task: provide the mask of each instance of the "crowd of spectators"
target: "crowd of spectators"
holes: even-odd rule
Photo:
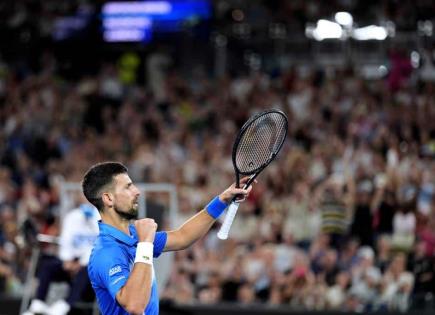
[[[177,252],[167,287],[163,288],[162,300],[180,303],[203,303],[236,302],[244,304],[266,303],[272,306],[284,305],[307,310],[337,309],[353,311],[386,310],[433,307],[435,290],[435,71],[432,63],[425,63],[420,70],[412,67],[407,59],[394,54],[387,77],[371,80],[362,79],[351,67],[319,69],[309,65],[302,65],[269,74],[260,71],[244,75],[210,78],[200,66],[184,76],[174,69],[167,71],[152,66],[153,62],[170,64],[168,59],[155,55],[148,60],[145,87],[126,77],[117,63],[103,63],[96,75],[85,71],[70,81],[58,71],[64,66],[49,50],[29,63],[0,61],[0,166],[0,293],[21,297],[32,248],[35,244],[37,233],[59,235],[59,186],[62,181],[80,182],[85,171],[97,161],[116,160],[125,163],[133,180],[137,182],[166,182],[176,185],[179,196],[179,213],[177,222],[164,222],[166,226],[176,226],[202,208],[217,193],[234,180],[231,158],[232,141],[239,128],[251,114],[267,108],[280,108],[288,115],[290,122],[289,134],[279,158],[260,176],[250,197],[240,208],[228,241],[218,241],[215,229],[189,250]],[[27,27],[36,13],[48,16],[29,29],[50,30],[50,0],[44,4],[26,12],[20,2],[12,6],[0,5],[0,15],[10,16],[0,24],[1,31],[26,41]],[[301,28],[309,17],[323,17],[326,13],[322,5],[312,6],[312,1],[293,1],[287,8],[292,16],[301,16]],[[383,1],[383,17],[398,20],[409,1]],[[425,18],[427,1],[416,1],[415,18]],[[336,0],[336,6],[366,2]],[[75,10],[66,4],[57,9],[66,14]],[[218,1],[218,9],[225,13],[225,1]],[[431,51],[424,54],[431,60]]]
[[[211,79],[196,68],[189,77],[182,77],[175,69],[154,78],[161,81],[145,87],[123,82],[115,64],[104,64],[97,76],[84,76],[74,83],[57,76],[57,60],[48,53],[41,60],[41,71],[18,77],[14,68],[2,62],[0,82],[1,159],[0,176],[0,276],[3,294],[20,295],[36,233],[59,234],[59,184],[61,180],[79,182],[88,167],[98,161],[117,160],[126,164],[135,182],[167,182],[175,184],[179,193],[179,222],[169,223],[175,226],[204,206],[209,199],[234,179],[230,155],[234,136],[241,125],[251,114],[266,108],[281,108],[290,118],[290,130],[281,156],[260,177],[249,199],[241,206],[228,241],[219,241],[214,230],[191,249],[176,253],[169,283],[162,295],[162,299],[183,303],[210,303],[225,302],[283,304],[302,309],[342,309],[353,310],[406,309],[410,307],[427,306],[433,299],[435,284],[434,270],[435,228],[434,196],[435,152],[435,84],[421,79],[417,70],[399,77],[365,81],[350,69],[321,71],[307,67],[296,67],[273,76],[260,72],[242,76]]]
[[[304,74],[292,71],[274,78],[261,74],[217,82],[218,100],[228,99],[214,106],[212,117],[217,115],[221,126],[214,126],[215,118],[206,125],[213,130],[212,138],[221,133],[228,138],[223,150],[215,149],[221,142],[220,138],[200,143],[196,165],[205,165],[194,172],[202,190],[205,182],[213,187],[216,177],[226,169],[222,164],[230,158],[221,155],[230,145],[226,127],[234,131],[251,112],[270,106],[281,108],[289,114],[291,128],[283,156],[263,174],[250,199],[241,207],[227,242],[220,242],[212,232],[191,250],[177,253],[171,280],[163,296],[181,303],[207,303],[226,302],[284,304],[300,309],[336,309],[354,311],[383,310],[404,310],[432,305],[435,285],[434,270],[435,221],[434,212],[434,124],[433,82],[418,81],[419,71],[395,78],[392,70],[386,80],[364,81],[349,71],[335,71],[331,76],[310,72]],[[198,197],[189,190],[180,209],[190,215]],[[194,169],[188,161],[182,175],[190,177]],[[213,102],[216,98],[211,90],[206,97]],[[208,155],[210,142],[214,150]],[[201,133],[191,133],[196,139]]]

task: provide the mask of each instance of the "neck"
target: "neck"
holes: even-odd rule
[[[112,209],[106,209],[102,212],[100,212],[101,218],[104,223],[112,226],[120,230],[128,235],[130,235],[129,226],[129,221],[119,215]]]

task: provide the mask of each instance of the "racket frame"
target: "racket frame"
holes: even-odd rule
[[[288,117],[280,110],[272,109],[264,111],[253,116],[242,126],[234,142],[232,153],[232,160],[236,178],[236,188],[240,188],[240,175],[245,175],[250,177],[242,189],[247,189],[261,172],[274,160],[284,144],[288,131]],[[278,147],[268,160],[256,169],[250,172],[242,172],[238,169],[236,161],[237,150],[241,139],[251,124],[259,118],[270,113],[276,113],[282,115],[285,119],[285,131],[284,137]],[[218,233],[217,234],[218,238],[223,240],[228,238],[228,234],[238,209],[239,203],[245,199],[239,199],[239,194],[233,197],[224,221]]]

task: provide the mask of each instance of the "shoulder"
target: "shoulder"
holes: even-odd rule
[[[123,252],[123,246],[113,238],[106,235],[103,235],[99,234],[95,241],[94,246],[92,252],[92,254],[100,254],[118,253]]]
[[[103,237],[99,235],[96,240],[93,247],[90,257],[89,265],[100,265],[115,258],[118,259],[125,257],[125,251],[119,243],[112,239],[108,237]]]
[[[115,241],[111,241],[104,238],[98,237],[92,250],[89,260],[88,266],[88,270],[90,278],[95,278],[100,272],[104,272],[109,269],[114,265],[119,264],[125,265],[129,265],[129,260],[127,255],[121,245]]]

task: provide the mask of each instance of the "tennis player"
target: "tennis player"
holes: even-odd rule
[[[157,286],[153,266],[153,257],[157,257],[164,251],[180,250],[189,246],[204,235],[222,213],[234,196],[239,195],[247,196],[251,189],[237,189],[234,184],[217,196],[201,211],[191,218],[176,230],[165,232],[156,232],[157,226],[153,219],[146,218],[137,220],[139,189],[132,183],[125,166],[116,162],[105,162],[92,166],[85,174],[82,185],[84,195],[100,211],[99,235],[95,243],[88,266],[89,277],[96,294],[100,310],[104,315],[131,314],[139,314],[154,315],[159,313],[159,303]],[[248,178],[241,180],[242,185]],[[135,220],[132,225],[130,220]]]

